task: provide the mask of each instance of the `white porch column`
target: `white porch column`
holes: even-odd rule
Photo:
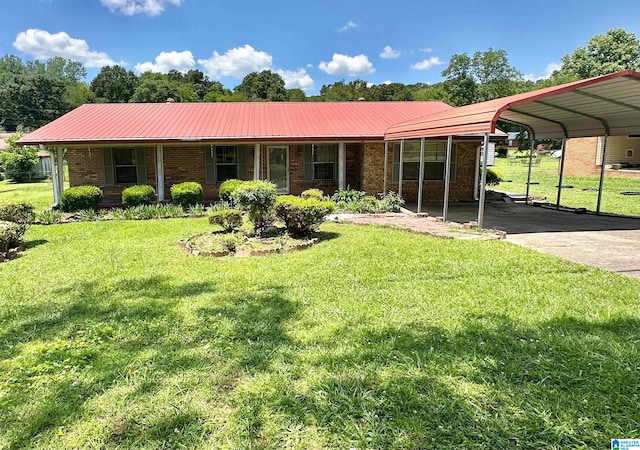
[[[346,179],[346,154],[345,147],[346,147],[344,142],[340,142],[338,145],[338,189],[345,189]]]
[[[597,202],[596,213],[600,213],[602,197],[604,181],[605,173],[605,169],[607,153],[608,141],[608,133],[604,135],[603,149],[602,152],[601,170],[599,183],[598,194]]]
[[[443,213],[443,220],[447,222],[449,200],[450,186],[450,173],[452,153],[452,136],[450,135],[447,140],[446,159],[444,182],[445,183],[444,188]]]
[[[158,144],[156,150],[156,174],[157,196],[158,202],[164,201],[165,197],[164,174],[163,149],[162,144]]]
[[[422,192],[423,188],[424,170],[424,158],[425,142],[425,138],[421,138],[420,145],[419,168],[418,192],[417,201],[417,214],[421,214],[422,198],[423,194]]]
[[[383,194],[387,194],[387,184],[388,180],[387,176],[388,164],[388,141],[385,141],[384,146],[384,162],[383,167],[384,165],[383,184]]]
[[[58,168],[56,176],[54,182],[57,182],[58,186],[58,193],[61,195],[64,190],[64,165],[63,148],[59,147],[56,147],[56,164]],[[59,203],[59,197],[58,199],[58,205]]]
[[[400,142],[399,159],[399,170],[398,183],[399,181],[398,194],[401,199],[402,198],[402,194],[403,174],[403,158],[404,144],[404,140],[403,138]]]
[[[52,164],[52,183],[54,198],[54,202],[53,206],[58,207],[60,203],[60,192],[58,182],[58,169],[56,149],[48,149],[51,154]]]
[[[260,178],[260,174],[261,150],[261,146],[258,142],[254,146],[254,180],[259,180]]]
[[[486,179],[488,159],[489,137],[489,133],[485,133],[484,140],[484,146],[482,167],[482,171],[480,185],[480,193],[479,202],[478,217],[477,221],[478,227],[482,228],[483,224],[484,212],[484,207],[486,188]]]

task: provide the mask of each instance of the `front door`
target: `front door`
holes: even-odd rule
[[[288,155],[289,148],[286,146],[271,146],[267,148],[268,156],[268,179],[276,185],[278,193],[289,193],[289,178]]]

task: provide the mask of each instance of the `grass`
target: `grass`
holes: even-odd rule
[[[627,196],[619,194],[624,191],[640,191],[640,179],[616,178],[605,176],[601,208],[601,212],[625,215],[640,216],[640,202],[638,196]],[[572,185],[573,189],[562,188],[561,205],[574,208],[584,207],[592,211],[596,211],[598,193],[599,177],[574,177],[564,176],[563,181],[563,186]],[[541,183],[537,185],[531,185],[530,194],[539,197],[546,197],[550,203],[555,204],[557,200],[558,172],[559,160],[547,156],[542,158],[541,164],[533,166],[531,181]],[[509,165],[507,159],[501,158],[496,158],[496,167],[503,172],[505,179],[509,179],[513,182],[502,183],[496,187],[497,190],[525,194],[526,186],[528,166],[524,164],[517,164]],[[583,189],[591,189],[591,191],[583,191]]]
[[[52,183],[51,179],[46,179],[38,182],[28,183],[14,183],[8,180],[0,181],[0,202],[21,201],[27,201],[33,204],[36,212],[48,209],[53,205],[54,200]],[[68,182],[65,182],[65,188],[69,187]]]
[[[205,218],[81,223],[31,227],[27,235],[28,251],[19,258],[0,265],[0,449],[113,448],[299,448],[493,449],[530,448],[606,448],[612,438],[640,435],[640,318],[638,314],[640,281],[578,265],[498,241],[441,240],[390,229],[334,224],[322,225],[324,241],[305,251],[257,258],[227,259],[190,257],[177,248],[176,240],[210,229]]]

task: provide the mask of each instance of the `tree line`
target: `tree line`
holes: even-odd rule
[[[85,103],[167,102],[318,101],[410,101],[419,100],[442,101],[453,106],[461,106],[627,69],[640,70],[640,42],[634,34],[615,27],[604,34],[594,36],[588,43],[563,57],[561,67],[546,79],[526,80],[524,75],[509,63],[507,52],[490,48],[482,52],[454,54],[442,73],[443,81],[436,84],[418,83],[414,84],[390,83],[374,85],[360,79],[347,82],[343,80],[322,86],[318,95],[308,96],[300,89],[287,89],[282,76],[269,70],[248,74],[233,90],[226,88],[218,81],[212,81],[201,70],[191,70],[185,73],[173,70],[165,74],[148,72],[137,75],[132,71],[118,65],[103,67],[90,83],[85,82],[86,70],[80,62],[58,57],[43,61],[24,61],[15,55],[0,57],[0,127],[8,131],[37,128]]]

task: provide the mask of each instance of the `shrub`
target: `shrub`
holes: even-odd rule
[[[497,185],[504,180],[504,176],[500,170],[493,168],[489,168],[487,169],[486,180],[486,185],[489,186],[495,186]]]
[[[305,199],[309,198],[313,198],[319,200],[323,200],[324,196],[324,192],[319,189],[308,189],[304,191],[303,191],[301,195],[301,197]]]
[[[148,185],[136,185],[125,189],[122,193],[122,202],[125,207],[128,207],[142,205],[149,205],[155,202],[156,198],[156,193],[153,187]]]
[[[203,203],[203,192],[202,187],[199,183],[193,182],[186,182],[178,184],[172,186],[170,190],[173,202],[180,205],[185,208],[191,206]]]
[[[508,148],[504,147],[500,147],[496,149],[495,154],[496,152],[496,157],[501,158],[507,158],[508,156]]]
[[[0,204],[0,221],[7,221],[19,223],[30,223],[34,217],[34,206],[27,202],[13,202],[9,203]]]
[[[241,211],[233,209],[225,209],[211,212],[208,216],[209,223],[212,225],[218,225],[222,227],[226,232],[231,232],[236,230],[243,225],[243,216]]]
[[[7,177],[18,183],[30,181],[33,169],[37,166],[39,159],[37,153],[38,151],[37,147],[29,147],[27,146],[21,147],[15,143],[23,134],[17,133],[5,139],[5,141],[8,145],[0,154],[0,163],[4,168],[5,173]]]
[[[240,209],[247,212],[257,234],[259,234],[272,222],[272,212],[277,196],[276,185],[270,182],[261,180],[243,182],[241,186],[236,191],[234,195],[234,199]]]
[[[43,210],[36,214],[35,218],[35,222],[43,224],[56,224],[61,222],[62,218],[62,213],[57,210]]]
[[[366,195],[365,191],[360,191],[352,189],[349,187],[343,188],[337,190],[332,197],[332,200],[337,203],[341,201],[348,202],[346,203],[362,200]]]
[[[400,212],[401,207],[405,202],[398,194],[390,190],[387,194],[382,193],[378,195],[380,195],[380,205],[382,210],[389,212]]]
[[[98,219],[98,215],[94,209],[88,209],[84,210],[81,210],[77,212],[77,216],[75,217],[81,221],[94,221]]]
[[[205,215],[206,207],[202,204],[197,204],[187,208],[187,215],[190,217],[201,217]]]
[[[332,201],[324,201],[313,198],[300,198],[289,195],[277,197],[276,206],[276,216],[284,222],[287,230],[293,237],[301,237],[306,236],[316,229],[323,221],[325,216],[333,212],[335,205]]]
[[[10,249],[14,248],[22,244],[22,238],[26,230],[26,225],[8,221],[0,221],[0,253],[4,254]]]
[[[60,197],[60,208],[65,212],[69,212],[90,209],[96,209],[102,200],[103,196],[103,192],[100,188],[93,186],[76,186],[63,191]]]
[[[380,212],[384,210],[381,204],[375,197],[371,196],[366,196],[358,202],[354,202],[358,205],[357,212],[362,213],[370,214]]]
[[[234,200],[233,197],[238,188],[245,182],[237,179],[230,179],[225,181],[220,185],[219,190],[219,196],[222,201],[229,203],[233,203]]]

